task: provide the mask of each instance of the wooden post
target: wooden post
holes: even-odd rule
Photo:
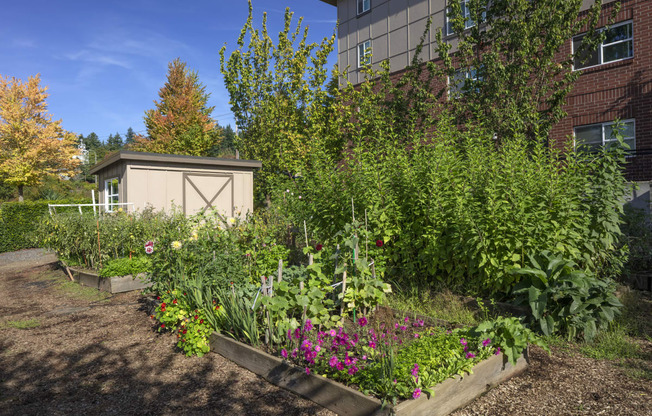
[[[306,222],[304,219],[304,231],[306,247],[308,247],[308,242],[307,229]]]
[[[371,266],[372,278],[375,279],[376,279],[375,267],[375,263],[373,257],[371,260]]]
[[[312,265],[314,260],[313,258],[313,254],[310,253],[308,259],[308,264],[311,265]]]
[[[277,281],[280,283],[282,280],[283,261],[282,259],[279,259],[278,272],[277,276]]]
[[[342,284],[342,299],[340,316],[342,316],[344,311],[345,302],[344,298],[346,290],[346,278],[347,274],[346,269],[346,261],[344,264],[345,269],[343,273]]]

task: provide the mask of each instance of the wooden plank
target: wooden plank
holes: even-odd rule
[[[409,415],[420,416],[442,416],[447,415],[471,402],[495,386],[525,370],[527,366],[527,353],[517,360],[516,367],[509,363],[503,354],[492,357],[477,364],[473,369],[473,373],[462,377],[458,376],[447,380],[435,386],[433,395],[429,400],[425,394],[416,400],[407,400],[400,403],[394,408],[397,416]]]
[[[357,416],[389,414],[389,408],[381,409],[381,402],[377,399],[365,395],[334,381],[321,376],[306,373],[303,369],[290,365],[279,358],[273,356],[215,332],[210,338],[210,350],[218,353],[239,365],[261,376],[270,382],[298,394],[343,416]]]
[[[525,370],[527,366],[527,352],[517,360],[516,366],[510,365],[503,354],[492,357],[477,364],[473,369],[473,374],[469,374],[464,377],[457,376],[447,380],[434,387],[434,394],[430,399],[424,394],[419,399],[403,401],[396,406],[389,405],[383,409],[379,400],[318,375],[306,374],[305,370],[289,364],[276,357],[217,333],[210,337],[210,350],[216,352],[239,365],[259,375],[274,384],[287,389],[329,409],[341,415],[388,415],[393,411],[397,416],[428,415],[447,415],[453,411],[469,403],[493,387]]]
[[[151,286],[152,282],[145,280],[145,274],[143,273],[139,274],[136,278],[130,275],[107,278],[101,278],[98,274],[82,270],[71,268],[70,269],[76,281],[85,286],[112,293],[118,293],[142,289]]]

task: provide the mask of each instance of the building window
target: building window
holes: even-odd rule
[[[371,63],[371,56],[372,52],[371,47],[371,40],[368,40],[358,45],[358,68],[360,68]]]
[[[459,0],[461,8],[461,16],[465,18],[465,23],[464,28],[467,29],[473,27],[476,23],[471,16],[471,13],[468,4],[470,0]],[[446,22],[447,34],[450,35],[454,34],[453,24],[449,19],[449,13],[447,8],[446,18]],[[485,17],[487,12],[482,12],[483,20]]]
[[[575,127],[574,129],[575,143],[577,149],[583,150],[589,152],[598,152],[602,146],[608,146],[617,142],[613,132],[616,123],[612,122]],[[636,149],[635,132],[635,121],[632,119],[621,121],[622,127],[621,133],[625,143],[629,145],[629,151],[632,152]]]
[[[460,68],[455,70],[453,77],[448,77],[449,91],[449,98],[456,98],[460,96],[464,91],[468,91],[473,83],[479,79],[476,68],[464,69]]]
[[[594,50],[578,54],[574,59],[574,69],[581,69],[626,59],[633,57],[633,26],[631,21],[611,26],[606,32],[605,40]],[[578,50],[585,35],[583,34],[573,38],[573,51]]]
[[[119,192],[118,190],[119,186],[118,178],[113,178],[105,181],[105,208],[107,212],[112,212],[117,203],[119,203]]]
[[[371,0],[357,0],[357,15],[360,15],[370,10],[370,6]]]

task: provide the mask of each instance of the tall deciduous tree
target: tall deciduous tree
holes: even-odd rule
[[[47,87],[40,87],[40,75],[36,75],[25,82],[16,78],[4,78],[0,75],[0,177],[5,183],[18,188],[19,200],[23,200],[23,186],[39,184],[47,175],[73,175],[80,161],[72,157],[79,153],[76,146],[77,138],[73,133],[65,131],[61,126],[61,120],[53,121],[51,116],[47,111]]]
[[[437,34],[436,50],[443,62],[444,71],[450,78],[449,88],[451,108],[461,124],[480,123],[496,132],[499,139],[515,134],[523,134],[531,138],[546,138],[551,127],[565,116],[563,106],[575,80],[579,77],[581,71],[573,71],[574,58],[585,56],[604,38],[604,33],[596,30],[602,2],[596,0],[587,12],[578,17],[583,0],[458,0],[449,2],[448,15],[449,24],[447,30],[457,34],[457,49],[452,53],[452,44],[443,40],[442,29]],[[568,47],[571,38],[585,31],[581,47],[571,53]]]
[[[307,43],[308,27],[302,28],[302,19],[297,20],[296,27],[292,29],[292,13],[286,8],[283,30],[279,33],[277,45],[269,35],[266,26],[267,16],[263,14],[262,31],[253,27],[253,8],[249,0],[249,15],[237,41],[237,48],[227,59],[225,46],[220,51],[220,66],[230,98],[231,108],[235,116],[240,135],[238,150],[247,158],[263,160],[263,167],[257,178],[258,190],[267,193],[271,179],[279,173],[294,174],[298,172],[309,153],[309,141],[321,133],[312,129],[322,124],[311,122],[311,118],[328,108],[329,96],[326,86],[328,78],[327,57],[333,49],[335,34],[329,38],[325,38],[319,43]]]
[[[159,92],[160,101],[154,101],[156,108],[146,111],[144,118],[148,136],[136,135],[132,146],[133,150],[141,151],[202,156],[206,155],[212,147],[218,144],[221,136],[216,135],[213,128],[216,122],[210,117],[214,107],[208,107],[209,94],[206,89],[199,81],[197,73],[188,69],[186,63],[177,58],[168,65],[167,81]]]

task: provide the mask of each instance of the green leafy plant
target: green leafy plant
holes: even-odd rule
[[[260,332],[255,311],[252,309],[252,305],[241,292],[227,289],[220,289],[217,292],[218,303],[223,307],[223,321],[220,330],[227,335],[235,339],[246,343],[253,346],[258,346],[260,343]]]
[[[152,263],[149,257],[141,256],[136,256],[138,257],[126,258],[121,258],[107,261],[107,263],[100,269],[99,274],[102,277],[122,276],[131,275],[135,277],[141,273],[146,273],[152,269]]]
[[[472,329],[472,333],[478,334],[481,338],[486,337],[492,341],[493,345],[499,347],[498,351],[504,353],[510,363],[515,365],[517,360],[529,344],[535,344],[547,351],[549,350],[545,342],[532,331],[523,325],[520,319],[515,317],[501,317],[495,319],[483,322]]]
[[[596,278],[589,273],[579,270],[576,263],[565,259],[560,255],[554,255],[544,250],[537,258],[530,256],[531,267],[513,269],[512,273],[520,275],[522,279],[515,287],[513,293],[516,297],[514,303],[529,306],[533,325],[547,336],[556,333],[566,334],[571,339],[581,336],[588,341],[592,340],[599,329],[604,329],[620,312],[622,305],[614,294],[614,285]]]

